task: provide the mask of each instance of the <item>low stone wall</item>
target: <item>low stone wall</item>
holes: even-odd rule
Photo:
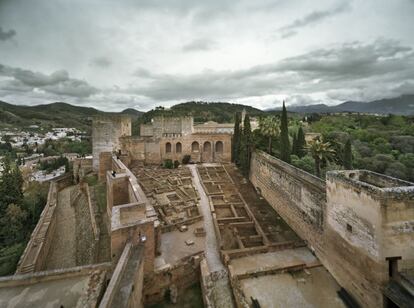
[[[56,221],[55,211],[57,203],[58,193],[60,190],[68,186],[72,183],[72,176],[68,174],[60,177],[50,183],[50,184],[47,202],[41,214],[37,224],[31,235],[30,239],[20,259],[17,267],[16,274],[30,273],[40,271],[45,268],[45,263],[49,250],[51,241],[54,233]]]
[[[86,183],[84,183],[82,187],[83,190],[86,196],[89,210],[91,219],[91,223],[94,235],[95,241],[98,241],[99,239],[100,233],[100,229],[97,223],[96,219],[96,215],[97,209],[95,209],[94,204],[91,199],[91,195],[89,185]]]
[[[204,305],[205,308],[212,308],[213,306],[210,294],[211,292],[211,281],[209,268],[206,259],[203,259],[200,263],[200,282],[202,293]]]
[[[234,307],[233,296],[230,287],[230,283],[228,278],[228,274],[227,270],[223,270],[212,272],[210,270],[206,259],[203,259],[200,263],[200,282],[202,293],[203,300],[205,308],[222,307]]]
[[[258,191],[301,238],[308,241],[309,245],[319,253],[323,254],[323,242],[322,235],[325,223],[326,211],[326,185],[324,181],[308,173],[269,155],[261,151],[257,151],[252,154],[250,174],[250,180]]]

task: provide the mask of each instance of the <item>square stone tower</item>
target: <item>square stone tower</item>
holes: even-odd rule
[[[93,118],[92,127],[92,141],[93,163],[93,167],[94,171],[99,171],[99,156],[101,152],[109,152],[118,151],[120,148],[120,143],[119,138],[126,136],[131,136],[131,119],[129,116],[121,115],[110,115],[106,116],[97,116]]]
[[[414,184],[412,183],[364,170],[334,171],[327,173],[327,183],[326,223],[325,231],[327,267],[342,286],[356,296],[359,302],[367,306],[382,307],[384,299],[382,293],[385,286],[392,280],[397,280],[399,271],[414,269]]]

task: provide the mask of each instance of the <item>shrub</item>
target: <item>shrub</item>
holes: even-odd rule
[[[190,162],[191,158],[191,156],[189,155],[184,155],[183,159],[182,160],[183,165],[184,164],[188,164]]]
[[[311,156],[307,155],[302,158],[297,157],[299,156],[293,155],[291,157],[293,165],[301,169],[313,174],[314,172],[315,164],[314,160]]]
[[[408,179],[407,175],[408,171],[406,166],[403,164],[399,162],[394,162],[390,164],[385,171],[385,174],[390,176],[405,180],[407,180]]]
[[[178,160],[175,160],[174,163],[174,168],[178,168],[178,167],[180,164]]]
[[[170,159],[165,159],[164,162],[164,168],[171,169],[173,169],[174,166],[172,160]]]

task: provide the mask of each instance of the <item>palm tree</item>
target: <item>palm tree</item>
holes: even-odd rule
[[[336,152],[335,151],[331,146],[332,145],[328,142],[323,142],[318,139],[320,138],[317,138],[309,142],[309,146],[308,148],[310,153],[314,159],[315,161],[315,170],[316,176],[320,177],[321,169],[321,164],[324,164],[330,161],[334,160]]]
[[[259,129],[262,135],[268,137],[268,152],[271,156],[272,154],[272,139],[280,134],[280,125],[278,119],[274,116],[270,116],[268,117],[264,117],[259,119]]]

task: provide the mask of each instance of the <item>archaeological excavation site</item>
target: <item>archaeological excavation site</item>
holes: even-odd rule
[[[329,171],[323,180],[259,150],[252,151],[248,176],[244,175],[232,161],[233,124],[195,123],[192,117],[170,118],[160,116],[141,126],[139,137],[131,135],[131,119],[127,116],[96,116],[93,120],[92,142],[93,158],[76,158],[72,173],[61,176],[51,183],[47,203],[13,276],[0,278],[0,307],[184,307],[232,308],[314,307],[413,307],[414,289],[414,183],[364,170]]]

